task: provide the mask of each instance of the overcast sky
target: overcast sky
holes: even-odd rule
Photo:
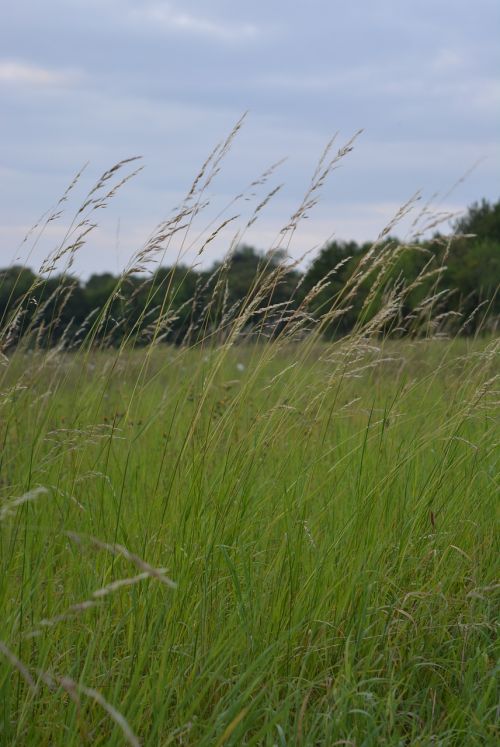
[[[334,234],[337,238],[362,240],[375,237],[403,201],[420,188],[426,198],[440,191],[445,209],[459,210],[478,198],[499,199],[500,174],[500,3],[496,0],[356,0],[349,3],[334,0],[230,2],[226,0],[169,2],[142,0],[18,0],[3,7],[0,28],[0,267],[23,255],[17,249],[27,229],[58,198],[82,164],[89,161],[76,201],[104,168],[127,156],[144,155],[145,170],[118,194],[111,208],[100,215],[100,228],[82,251],[76,267],[82,275],[105,270],[118,271],[153,228],[178,203],[209,151],[247,109],[249,115],[218,178],[210,187],[213,202],[206,219],[274,161],[289,156],[269,185],[285,182],[285,187],[268,206],[245,239],[265,250],[299,202],[322,149],[332,133],[339,131],[339,145],[360,128],[365,129],[356,146],[324,190],[321,203],[294,237],[291,252],[295,257]],[[64,230],[65,216],[59,224],[52,224],[28,261],[34,268]],[[205,263],[224,252],[223,241],[211,244]],[[479,160],[476,169],[446,197],[447,190]]]

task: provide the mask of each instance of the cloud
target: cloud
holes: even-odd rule
[[[21,61],[9,60],[0,60],[0,84],[4,84],[16,86],[25,86],[48,87],[64,86],[72,83],[78,77],[75,71],[51,69]]]
[[[142,22],[168,32],[174,32],[205,37],[217,41],[232,42],[253,39],[257,34],[259,29],[252,23],[231,23],[213,20],[185,12],[178,12],[170,3],[158,2],[130,11],[130,18],[135,22]]]
[[[474,93],[474,102],[478,108],[482,109],[486,113],[491,113],[495,117],[500,107],[500,82],[495,79],[484,79],[477,87]]]
[[[328,94],[345,97],[348,102],[372,100],[379,97],[381,107],[389,102],[396,102],[401,113],[407,105],[424,107],[444,119],[442,102],[446,102],[447,113],[459,111],[463,114],[464,104],[472,115],[474,112],[494,115],[500,104],[500,82],[489,74],[468,70],[458,54],[444,49],[434,59],[421,63],[417,70],[414,63],[401,65],[396,75],[393,66],[387,64],[359,65],[340,70],[315,74],[291,73],[285,72],[253,77],[250,84],[254,90],[275,92],[286,98],[291,94],[307,97],[309,101]]]
[[[432,61],[432,68],[439,73],[455,72],[459,69],[464,67],[464,60],[462,55],[458,51],[447,48],[443,48],[437,53]]]

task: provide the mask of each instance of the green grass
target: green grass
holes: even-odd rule
[[[476,339],[445,339],[471,319],[443,310],[442,266],[429,259],[415,280],[389,277],[428,219],[427,207],[414,219],[415,238],[404,245],[383,240],[415,205],[416,197],[404,204],[339,289],[330,283],[340,266],[330,269],[295,308],[273,303],[273,295],[293,265],[285,252],[300,222],[314,205],[328,175],[351,149],[353,139],[335,153],[327,145],[301,204],[267,252],[243,300],[235,306],[226,303],[231,252],[246,233],[245,225],[214,275],[212,297],[200,310],[199,287],[181,309],[190,323],[182,348],[161,343],[176,318],[173,268],[156,298],[148,295],[136,324],[120,292],[135,272],[145,281],[179,237],[177,263],[196,244],[199,256],[228,221],[224,210],[193,239],[192,222],[209,202],[207,190],[240,127],[240,121],[207,159],[183,202],[134,255],[106,303],[75,331],[68,305],[73,288],[62,285],[37,301],[40,284],[62,265],[65,274],[96,224],[95,215],[132,175],[122,177],[125,160],[104,173],[75,214],[63,239],[0,325],[0,745],[277,745],[497,745],[498,701],[496,631],[498,612],[498,544],[495,524],[498,494],[498,339],[481,338],[480,308]],[[81,177],[79,173],[55,208],[32,230],[34,247]],[[327,344],[322,337],[333,334],[354,307],[357,319],[348,336]],[[121,323],[127,331],[119,349],[109,348]],[[140,348],[142,321],[151,320],[147,347]],[[248,229],[276,190],[255,205]],[[425,295],[417,307],[407,302],[416,290]],[[267,183],[273,168],[248,187]]]
[[[366,343],[357,338],[335,343],[262,344],[181,350],[160,346],[141,351],[14,353],[1,370],[0,441],[0,638],[4,655],[0,667],[0,743],[7,745],[120,745],[137,739],[143,745],[495,745],[498,695],[495,642],[498,564],[494,525],[498,494],[498,432],[495,407],[498,341],[437,340]],[[142,573],[144,577],[94,597],[95,590]],[[47,490],[17,503],[12,501],[41,486]],[[84,609],[71,607],[87,600],[99,603]]]

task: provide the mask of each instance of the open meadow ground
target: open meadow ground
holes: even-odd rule
[[[498,606],[498,543],[495,549],[495,517],[498,499],[498,339],[370,342],[352,338],[346,342],[246,345],[182,350],[167,346],[100,352],[14,352],[1,368],[0,407],[0,744],[5,745],[356,745],[494,745],[498,699],[495,640]]]

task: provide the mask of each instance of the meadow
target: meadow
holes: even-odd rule
[[[473,337],[451,334],[438,304],[443,292],[436,286],[409,311],[404,302],[422,281],[439,276],[443,268],[425,265],[417,279],[388,286],[388,276],[406,248],[383,240],[368,251],[344,286],[312,317],[306,303],[325,294],[332,270],[293,311],[272,303],[272,291],[289,268],[280,261],[254,282],[243,304],[213,317],[210,302],[197,330],[183,345],[166,344],[163,333],[171,322],[168,272],[163,300],[147,343],[134,336],[134,326],[117,345],[106,330],[116,324],[106,304],[82,331],[52,339],[47,308],[56,327],[71,291],[68,285],[50,307],[29,289],[0,328],[0,745],[277,745],[494,745],[498,738],[498,538],[495,525],[498,501],[498,416],[499,337],[479,329]],[[182,223],[185,237],[230,139],[206,162],[179,212],[161,226],[126,269],[120,283],[166,251]],[[94,226],[93,215],[124,182],[117,167],[105,173],[75,216],[63,243],[40,269],[49,275],[58,260],[70,265]],[[331,158],[324,154],[306,196],[270,254],[275,257],[311,206],[328,173],[350,149],[350,143]],[[367,288],[356,323],[347,335],[322,334],[351,309],[360,287]],[[380,237],[385,238],[408,209],[406,204]],[[215,287],[222,288],[229,260],[221,265]],[[199,251],[217,231],[210,222]]]
[[[5,371],[1,417],[1,644],[4,657],[0,678],[1,744],[174,744],[197,745],[230,744],[493,744],[498,691],[495,678],[496,566],[494,519],[498,494],[498,453],[493,404],[498,340],[418,340],[372,343],[260,344],[188,350],[17,353]]]

